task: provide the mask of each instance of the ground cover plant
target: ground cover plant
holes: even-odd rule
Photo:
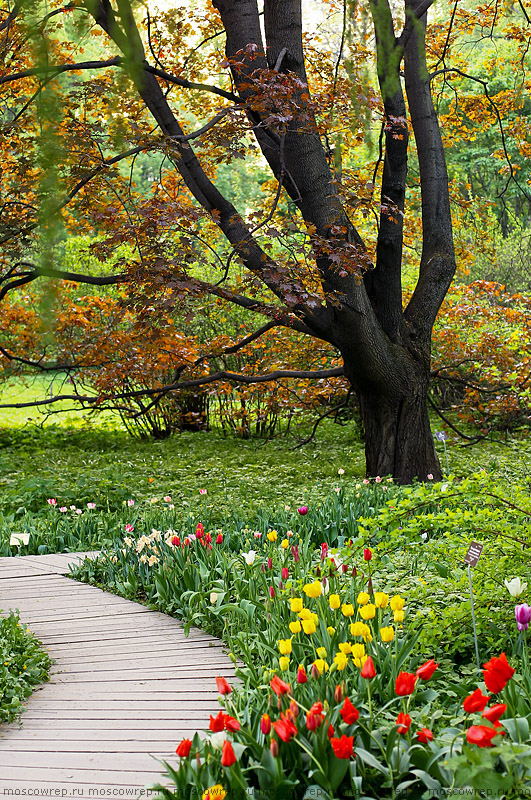
[[[47,680],[51,663],[49,656],[43,649],[39,641],[20,623],[19,615],[11,612],[8,616],[0,617],[0,722],[10,722],[17,718],[21,711],[23,702],[31,693],[36,685]]]
[[[485,475],[462,485],[419,487],[408,494],[392,485],[359,483],[357,494],[379,492],[390,499],[380,504],[378,534],[367,534],[364,521],[355,540],[336,534],[323,541],[322,520],[333,517],[333,503],[341,504],[341,489],[327,506],[280,513],[257,529],[224,530],[190,525],[187,530],[129,530],[120,547],[81,567],[77,576],[104,585],[128,596],[142,597],[150,604],[222,637],[244,665],[238,674],[243,684],[231,691],[221,679],[219,687],[227,702],[218,716],[211,719],[208,739],[183,740],[177,748],[181,764],[169,763],[169,774],[175,782],[175,798],[246,797],[251,786],[256,797],[341,797],[392,798],[407,790],[410,797],[430,797],[429,792],[467,787],[479,793],[494,786],[507,797],[517,798],[531,786],[531,690],[525,634],[531,610],[523,600],[527,587],[521,582],[515,617],[515,601],[504,584],[496,592],[495,620],[503,637],[488,639],[480,626],[480,644],[483,662],[505,671],[506,680],[495,686],[486,669],[481,680],[473,664],[472,622],[461,615],[458,626],[466,632],[460,665],[448,657],[447,641],[423,633],[427,599],[417,590],[428,582],[418,577],[422,554],[414,565],[396,558],[393,546],[388,550],[383,515],[416,503],[428,507],[424,524],[452,510],[451,499],[443,509],[440,497],[460,495],[460,505],[487,496],[490,485]],[[417,515],[411,515],[411,529],[400,532],[403,549],[408,541],[421,551],[438,539],[443,547],[457,546],[452,537],[434,525],[425,544]],[[464,599],[450,590],[463,563],[455,565],[444,587],[435,587],[439,602],[460,611]],[[463,528],[464,508],[452,536],[459,541],[462,562],[468,534]],[[515,543],[509,564],[525,568],[528,562],[521,543]],[[519,527],[523,536],[529,529],[529,507]],[[494,529],[499,509],[486,507],[483,516],[491,515]],[[396,542],[396,526],[389,524],[386,533]],[[513,666],[506,665],[505,649]],[[516,582],[507,580],[513,593]]]

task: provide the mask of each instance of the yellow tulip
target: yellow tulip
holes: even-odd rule
[[[302,608],[298,613],[299,617],[301,620],[310,619],[312,618],[312,612],[308,609],[306,608]]]
[[[329,604],[331,609],[336,610],[340,607],[341,603],[340,598],[338,594],[333,594],[329,596]]]
[[[289,628],[292,633],[295,634],[300,632],[302,628],[299,620],[294,621],[289,623]]]
[[[327,663],[324,659],[318,659],[313,662],[313,663],[316,667],[319,673],[319,675],[322,675],[323,671],[328,671],[329,667]]]
[[[343,604],[342,608],[341,609],[342,612],[345,617],[350,617],[354,615],[354,608],[352,604]]]
[[[315,581],[304,585],[303,590],[308,598],[314,598],[319,597],[322,593],[322,585],[320,581]]]
[[[352,651],[352,646],[350,642],[343,642],[338,644],[338,647],[340,651],[344,654],[350,654]]]
[[[356,601],[358,605],[365,605],[369,602],[370,598],[369,594],[365,592],[360,592],[357,597],[357,601]]]
[[[367,659],[367,655],[365,655],[360,658],[354,658],[354,663],[359,669],[363,666]]]
[[[303,609],[303,602],[302,598],[292,598],[289,600],[290,604],[290,608],[293,613],[300,613]]]
[[[292,642],[291,638],[289,639],[278,640],[278,645],[281,655],[289,655],[292,651]]]
[[[205,790],[202,795],[202,800],[224,800],[227,796],[227,792],[223,788],[222,784],[217,784]]]
[[[374,603],[376,607],[382,609],[386,607],[389,601],[389,595],[383,592],[376,592],[374,596]]]
[[[401,623],[404,621],[405,617],[405,612],[402,610],[395,610],[394,613],[394,622],[397,623]]]
[[[365,656],[365,648],[364,644],[360,643],[356,643],[352,645],[352,649],[351,651],[353,658],[357,658],[357,659],[361,658]]]
[[[374,618],[376,612],[376,608],[374,604],[370,603],[360,608],[360,616],[365,620],[369,620]]]
[[[302,626],[304,633],[309,635],[315,633],[316,629],[316,625],[313,619],[306,619],[302,621]]]
[[[389,626],[390,627],[382,627],[380,630],[380,634],[382,641],[387,643],[392,641],[394,637],[394,631],[393,627]]]
[[[327,655],[327,649],[323,647],[318,647],[316,651],[318,658],[322,659],[326,659]]]
[[[289,540],[287,539],[283,539],[281,543],[281,547],[284,549],[287,549],[289,545]]]
[[[330,636],[333,636],[335,634],[336,630],[334,627],[330,626],[327,627],[327,632],[328,632]]]
[[[289,656],[281,656],[279,659],[279,666],[281,671],[285,671],[289,669],[289,667],[290,661]]]
[[[267,533],[267,537],[269,541],[274,542],[278,539],[278,534],[276,530],[272,530]]]
[[[347,667],[349,658],[348,660],[347,656],[342,652],[338,652],[334,658],[334,662],[337,666],[337,669],[340,671],[344,670]]]
[[[351,634],[356,637],[363,637],[364,641],[372,641],[371,631],[369,626],[362,622],[358,621],[358,622],[351,624],[350,627]]]
[[[391,610],[396,611],[401,611],[403,608],[406,600],[399,595],[394,595],[390,600],[390,606]]]

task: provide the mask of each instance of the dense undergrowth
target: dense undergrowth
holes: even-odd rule
[[[31,693],[35,685],[47,680],[51,662],[49,656],[42,648],[39,641],[30,633],[29,629],[23,627],[17,614],[11,612],[8,617],[0,618],[0,722],[11,722],[19,716],[24,701]]]

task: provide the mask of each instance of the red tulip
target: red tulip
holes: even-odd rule
[[[281,713],[281,719],[273,723],[274,728],[276,733],[282,741],[287,742],[291,740],[297,733],[297,729],[293,722],[283,713]]]
[[[270,586],[269,591],[271,599],[274,599],[276,595],[276,594],[275,590],[273,586]]]
[[[306,683],[308,679],[307,674],[305,668],[301,665],[300,665],[297,672],[297,683],[302,684]]]
[[[287,567],[283,567],[281,571],[281,576],[282,580],[287,580],[289,576],[289,571]]]
[[[417,740],[422,743],[426,743],[433,740],[433,732],[429,729],[424,727],[417,732]]]
[[[483,711],[482,716],[486,719],[493,724],[497,723],[502,715],[504,714],[508,705],[499,703],[488,708]]]
[[[365,561],[370,561],[372,558],[372,551],[368,548],[364,548],[363,552]]]
[[[328,739],[331,740],[334,736],[335,732],[333,727],[330,723],[328,729],[327,733]]]
[[[223,741],[222,751],[221,764],[225,767],[230,767],[236,762],[236,758],[231,742],[227,740]]]
[[[276,759],[279,755],[279,748],[278,743],[276,740],[272,739],[270,745],[270,749],[271,755]]]
[[[340,711],[340,714],[346,724],[349,725],[356,723],[359,717],[359,712],[353,705],[348,697],[346,697],[343,706]]]
[[[302,506],[297,509],[299,514],[302,515],[306,515],[308,512],[308,507],[306,506]]]
[[[179,546],[181,542],[180,537],[176,536],[173,536],[171,539],[171,544],[174,546]]]
[[[222,695],[230,694],[232,692],[232,688],[224,677],[215,677],[218,692]]]
[[[488,695],[483,695],[480,689],[478,687],[471,695],[467,696],[463,702],[464,710],[468,713],[473,713],[477,711],[483,711],[488,702],[489,698]]]
[[[369,680],[375,677],[376,673],[373,661],[371,656],[368,656],[361,670],[361,677]]]
[[[233,717],[229,715],[224,715],[224,726],[226,730],[233,732],[240,730],[240,722]]]
[[[271,557],[269,557],[267,561],[267,567],[268,569],[272,569],[273,562]]]
[[[216,717],[210,716],[209,729],[213,732],[221,732],[224,728],[224,715],[221,710]]]
[[[433,661],[435,659],[431,659],[422,665],[416,670],[416,674],[418,678],[425,681],[429,680],[433,675],[439,665]]]
[[[195,534],[198,539],[202,539],[204,532],[204,528],[202,524],[203,523],[198,523],[196,530],[196,534]]]
[[[263,714],[261,719],[260,726],[262,733],[267,736],[271,730],[271,720],[268,714]]]
[[[176,749],[176,753],[179,757],[184,758],[188,757],[190,753],[192,745],[192,740],[188,739],[183,739],[180,743]]]
[[[475,744],[480,747],[493,747],[492,740],[497,734],[503,733],[496,728],[482,725],[478,725],[476,726],[471,726],[467,731],[467,741],[471,744]]]
[[[222,535],[221,533],[217,535],[216,540],[215,539],[216,544],[220,544],[223,543],[223,533]]]
[[[321,546],[321,556],[320,556],[323,561],[327,558],[328,552],[328,547],[327,543],[322,543]]]
[[[298,563],[300,560],[300,556],[299,549],[298,545],[292,545],[291,549],[293,558],[295,563]]]
[[[336,703],[340,703],[343,698],[343,690],[340,684],[338,684],[335,689],[334,696],[334,700]]]
[[[414,690],[417,679],[417,675],[412,673],[400,672],[395,683],[395,691],[397,695],[404,696],[412,694]]]
[[[494,657],[484,665],[484,679],[488,690],[495,694],[502,691],[508,681],[513,675],[515,671],[508,663],[504,652],[498,657]]]
[[[270,685],[272,689],[278,696],[286,694],[291,692],[291,685],[285,682],[276,675],[275,675],[271,681]]]
[[[397,726],[397,730],[399,734],[403,735],[407,733],[411,724],[411,718],[409,714],[403,713],[402,712],[398,714],[396,721]]]
[[[332,737],[330,740],[335,756],[340,759],[350,759],[353,754],[353,737],[349,737],[344,735],[339,738]]]

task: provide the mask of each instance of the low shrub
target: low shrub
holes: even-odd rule
[[[8,616],[0,618],[0,722],[9,722],[14,720],[20,713],[23,701],[31,694],[35,685],[48,680],[48,674],[51,663],[50,659],[35,636],[30,633],[29,629],[24,629],[17,614],[11,612]]]

